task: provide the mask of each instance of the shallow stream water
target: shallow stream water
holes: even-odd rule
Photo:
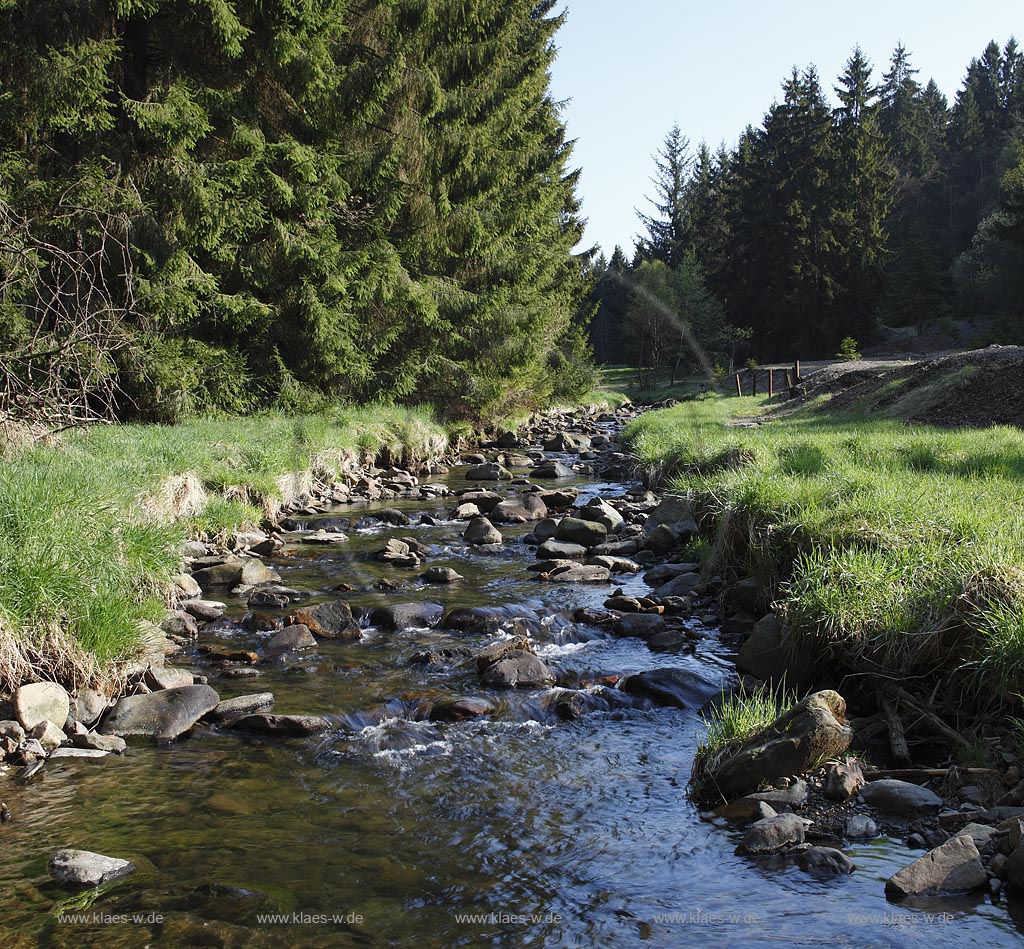
[[[271,690],[276,713],[323,713],[335,726],[324,737],[297,739],[251,737],[199,727],[186,739],[165,747],[132,746],[123,758],[53,761],[31,786],[0,778],[15,820],[0,829],[0,946],[330,947],[365,946],[465,947],[504,946],[1020,946],[1024,907],[976,897],[895,905],[884,900],[884,880],[913,857],[899,842],[882,838],[849,849],[858,869],[846,879],[816,880],[799,870],[734,855],[739,831],[703,817],[685,796],[693,752],[704,730],[697,713],[673,709],[617,709],[563,722],[545,708],[544,692],[486,693],[473,672],[409,664],[412,654],[441,645],[484,645],[498,637],[412,629],[389,634],[372,630],[359,642],[322,641],[317,649],[263,669],[257,679],[227,678],[195,652],[175,661],[207,676],[223,697]],[[487,555],[463,546],[460,523],[416,524],[356,530],[340,549],[291,545],[272,561],[287,585],[311,592],[309,604],[339,596],[329,588],[348,582],[352,605],[426,600],[444,605],[511,605],[540,619],[536,650],[567,681],[676,665],[692,668],[714,684],[729,676],[730,664],[712,629],[693,655],[654,654],[639,640],[613,638],[568,621],[573,608],[602,605],[609,587],[539,583],[523,569],[533,558],[519,539],[529,528],[505,526],[506,551]],[[77,847],[132,859],[140,870],[110,888],[76,901],[46,881],[46,858],[60,847]],[[432,546],[429,564],[453,566],[466,579],[447,587],[429,587],[415,578],[421,570],[388,567],[371,559],[388,538],[407,534]],[[486,696],[499,703],[495,716],[450,725],[413,720],[422,700],[453,694]],[[261,636],[221,622],[200,641],[251,648]],[[452,500],[376,504],[444,518]],[[579,481],[580,498],[621,494],[622,486]],[[246,611],[243,598],[227,596],[229,619],[239,620]],[[638,577],[615,578],[626,592],[648,590]],[[384,576],[401,584],[384,594],[371,585]],[[466,485],[457,469],[446,482],[454,490]],[[331,511],[349,518],[376,506]]]

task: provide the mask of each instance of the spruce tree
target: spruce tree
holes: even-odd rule
[[[641,259],[659,260],[671,266],[679,262],[686,251],[692,231],[688,213],[687,189],[693,160],[689,153],[689,142],[675,123],[666,136],[661,149],[653,157],[657,173],[652,180],[655,188],[655,196],[648,199],[658,213],[656,217],[637,211],[638,216],[647,232],[638,242],[637,249]]]
[[[891,203],[892,175],[879,122],[876,92],[871,80],[871,66],[858,46],[853,52],[835,90],[840,104],[836,111],[835,162],[833,177],[834,227],[840,259],[838,280],[842,287],[837,304],[841,310],[835,334],[865,342],[874,334],[874,309],[882,284],[882,273],[887,240],[885,222]]]

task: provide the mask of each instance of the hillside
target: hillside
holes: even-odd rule
[[[902,419],[909,422],[947,427],[980,426],[1001,424],[1024,425],[1024,346],[994,346],[983,349],[944,355],[915,362],[864,360],[834,364],[807,376],[800,388],[797,404],[818,411],[862,413]],[[790,401],[780,410],[787,415],[795,406]]]

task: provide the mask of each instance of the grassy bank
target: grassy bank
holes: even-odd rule
[[[6,687],[33,676],[54,677],[73,684],[103,674],[113,660],[131,655],[138,645],[140,620],[160,618],[165,580],[178,569],[183,541],[190,535],[219,533],[259,522],[284,500],[309,490],[315,480],[330,479],[347,465],[385,453],[392,460],[429,457],[442,451],[447,437],[427,411],[374,406],[333,410],[317,416],[264,416],[199,420],[176,426],[102,426],[64,436],[51,446],[19,447],[8,445],[0,477],[0,682]]]
[[[908,428],[897,421],[807,414],[750,426],[735,422],[759,415],[764,400],[714,398],[642,416],[626,430],[633,451],[677,488],[691,493],[704,530],[714,537],[712,556],[757,579],[767,599],[775,596],[793,648],[816,657],[822,666],[913,681],[939,681],[976,704],[1010,701],[1024,689],[1024,432],[1012,427],[951,430]]]

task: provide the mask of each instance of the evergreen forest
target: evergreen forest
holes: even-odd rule
[[[933,81],[922,82],[905,46],[897,46],[880,78],[859,48],[853,50],[829,97],[814,66],[792,70],[759,127],[747,126],[734,148],[692,147],[680,127],[672,126],[655,158],[651,213],[639,213],[643,231],[631,260],[619,247],[590,267],[591,338],[598,360],[633,363],[649,385],[677,380],[692,372],[757,362],[825,358],[902,338],[931,336],[965,345],[1024,342],[1024,56],[1013,38],[1001,46],[993,41],[968,65],[962,86],[951,104]]]
[[[432,403],[449,418],[473,420],[509,414],[580,393],[591,383],[585,328],[576,322],[586,260],[573,252],[582,234],[566,129],[547,86],[561,16],[551,0],[224,0],[0,0],[0,412],[53,425],[100,416],[167,422],[212,411],[309,410],[331,401]]]
[[[654,189],[634,254],[585,247],[570,133],[549,85],[563,11],[543,0],[0,0],[0,416],[56,427],[94,418],[171,422],[212,412],[310,411],[334,402],[432,404],[446,419],[479,422],[581,397],[593,384],[593,362],[630,362],[654,382],[718,373],[742,361],[821,358],[903,336],[958,333],[961,342],[1024,342],[1024,56],[1014,40],[990,44],[970,64],[951,104],[933,81],[923,82],[902,44],[879,74],[858,48],[829,92],[813,66],[791,72],[759,126],[747,126],[734,147],[696,147],[673,125],[655,156]]]

